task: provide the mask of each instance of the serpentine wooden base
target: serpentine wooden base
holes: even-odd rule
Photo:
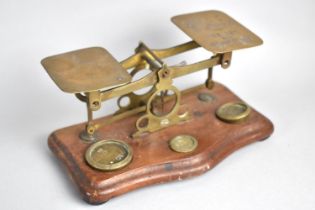
[[[183,94],[181,103],[183,108],[191,113],[192,119],[181,124],[169,127],[154,133],[145,135],[136,139],[132,139],[129,135],[135,131],[135,121],[141,115],[136,115],[116,122],[103,128],[99,131],[99,135],[104,139],[118,139],[127,142],[133,149],[134,154],[132,162],[124,168],[110,172],[104,172],[93,169],[85,162],[84,155],[89,143],[85,143],[79,139],[79,134],[84,128],[84,124],[76,125],[58,130],[51,134],[48,142],[51,149],[66,167],[72,179],[79,189],[83,197],[88,203],[95,204],[100,204],[114,197],[138,188],[158,183],[162,183],[176,180],[180,180],[201,174],[211,169],[218,163],[228,155],[238,149],[252,142],[266,139],[273,131],[273,124],[266,118],[253,109],[248,118],[243,122],[236,124],[225,123],[216,118],[215,113],[216,109],[224,103],[240,101],[241,100],[221,84],[215,83],[214,89],[209,90],[201,86],[197,88],[193,88]],[[175,136],[181,134],[186,134],[194,136],[198,141],[198,147],[193,152],[187,153],[178,153],[171,150],[168,145],[168,141]],[[214,96],[214,100],[209,102],[202,101],[197,97],[201,93],[208,93]]]

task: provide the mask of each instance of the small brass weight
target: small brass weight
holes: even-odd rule
[[[104,48],[94,47],[77,50],[47,57],[41,63],[51,78],[62,91],[74,94],[77,99],[85,103],[87,108],[87,122],[55,131],[49,138],[49,146],[61,161],[65,164],[70,175],[78,187],[84,199],[90,203],[102,203],[115,196],[146,185],[180,179],[201,173],[209,169],[228,154],[243,145],[268,137],[273,130],[270,121],[251,108],[225,87],[213,80],[213,68],[220,65],[224,70],[231,65],[232,51],[262,45],[262,40],[252,32],[221,11],[205,11],[172,17],[172,22],[190,37],[191,41],[167,49],[153,49],[142,42],[135,48],[135,53],[128,58],[119,62]],[[164,59],[201,47],[211,52],[208,59],[190,64],[168,65]],[[200,86],[181,91],[174,84],[174,79],[207,68],[208,76]],[[93,119],[93,113],[101,109],[103,102],[116,98],[118,109],[111,115],[97,119]],[[144,70],[150,72],[138,80],[135,76]],[[146,87],[146,93],[137,93]]]

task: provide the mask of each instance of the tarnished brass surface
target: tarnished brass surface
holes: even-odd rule
[[[102,101],[106,100],[123,95],[127,94],[129,93],[140,89],[146,87],[153,85],[157,82],[157,77],[156,72],[152,72],[145,77],[136,81],[127,84],[116,88],[105,91],[102,92],[101,99]],[[169,66],[168,69],[173,70],[172,76],[171,74],[172,79],[175,78],[189,74],[200,70],[212,67],[216,65],[220,64],[221,58],[220,54],[210,59],[191,64],[190,64],[183,66]]]
[[[176,152],[185,153],[194,151],[197,147],[198,146],[198,142],[193,136],[187,135],[179,135],[170,140],[169,145],[172,150]]]
[[[106,125],[108,125],[122,119],[132,116],[145,111],[147,109],[147,105],[143,105],[136,108],[129,110],[124,111],[124,112],[113,115],[111,117],[104,121],[100,121],[99,123],[95,124],[91,123],[90,126],[88,123],[87,130],[92,127],[95,131],[96,130]],[[200,85],[193,88],[187,90],[183,90],[182,93],[185,94],[191,91],[202,88],[203,86],[204,85]],[[167,96],[165,97],[164,101],[167,102],[170,100],[175,99],[173,98],[177,96],[174,94],[175,95]],[[90,140],[93,141],[94,139],[94,138]]]
[[[210,51],[214,53],[222,53],[229,52],[240,49],[252,47],[259,45],[263,43],[261,39],[245,27],[224,13],[219,11],[211,10],[213,11],[207,11],[187,14],[176,16],[171,19],[175,24],[189,36],[201,46]]]
[[[65,92],[72,93],[87,92],[116,87],[127,83],[131,81],[131,77],[108,51],[100,47],[91,47],[93,48],[88,48],[65,53],[45,58],[41,62],[44,67],[50,76],[61,90]]]
[[[119,63],[105,49],[98,47],[88,48],[52,56],[42,60],[42,64],[50,76],[63,91],[75,94],[79,100],[86,103],[88,120],[86,124],[85,132],[82,132],[80,138],[88,142],[98,140],[96,132],[99,128],[131,115],[142,113],[136,122],[137,131],[131,135],[135,137],[147,132],[153,132],[189,119],[189,113],[179,114],[181,92],[173,84],[173,79],[208,68],[208,75],[204,85],[211,90],[214,84],[212,79],[214,66],[220,66],[225,69],[231,65],[232,51],[239,49],[251,47],[262,44],[262,40],[246,28],[224,13],[217,11],[207,11],[176,16],[172,18],[173,22],[194,40],[173,47],[162,49],[151,49],[141,41],[134,54]],[[169,66],[165,63],[164,59],[199,47],[202,47],[214,53],[209,59],[190,64]],[[116,97],[119,110],[104,121],[94,120],[93,113],[101,108],[102,102]],[[175,100],[174,106],[164,116],[153,112],[156,99],[160,100],[159,105],[163,107],[166,101]],[[230,122],[239,122],[238,118],[244,119],[243,115],[236,115],[231,119],[218,112],[217,114],[220,119]],[[132,81],[133,75],[144,69],[148,69],[152,72],[137,80]],[[199,100],[211,102],[212,98],[205,95],[200,95]],[[141,95],[135,92],[147,87],[151,87],[149,91]],[[122,104],[123,99],[129,99],[129,104]],[[175,94],[167,95],[171,90]]]
[[[210,59],[187,65],[183,66],[171,66],[163,65],[160,69],[156,69],[144,77],[136,81],[114,88],[100,92],[99,99],[97,92],[90,93],[85,96],[76,94],[80,100],[86,101],[88,105],[89,120],[87,124],[86,130],[91,137],[95,131],[104,125],[109,123],[118,119],[122,119],[125,115],[124,113],[107,120],[107,122],[102,122],[94,124],[91,117],[93,115],[90,112],[100,108],[99,100],[104,101],[116,97],[125,96],[132,96],[131,93],[142,88],[154,85],[154,87],[148,96],[138,97],[141,101],[137,101],[139,105],[146,104],[146,109],[134,107],[137,102],[131,102],[131,108],[135,109],[125,114],[127,115],[142,112],[146,110],[147,114],[139,118],[136,124],[138,131],[132,135],[135,137],[147,132],[152,132],[178,123],[181,121],[185,121],[189,119],[189,113],[185,113],[180,115],[177,114],[179,109],[180,102],[178,96],[174,110],[164,117],[159,117],[155,116],[149,111],[151,108],[151,103],[155,94],[160,91],[173,90],[176,94],[174,95],[180,96],[180,92],[175,87],[171,85],[173,78],[175,78],[207,68],[221,64],[222,54],[210,57]],[[148,126],[142,127],[140,125],[142,121],[150,118]],[[155,59],[155,56],[147,56],[145,59]],[[160,75],[165,69],[168,75]],[[96,101],[98,106],[93,105]],[[137,63],[139,66],[142,62]],[[155,52],[150,51],[151,54]]]
[[[242,102],[236,102],[234,103],[228,103],[224,104],[217,109],[216,114],[218,118],[226,122],[235,123],[240,122],[246,119],[250,113],[251,111],[250,107],[246,104]]]
[[[161,59],[176,55],[193,49],[200,47],[195,41],[192,41],[182,44],[169,48],[165,49],[155,49],[151,50],[153,53]],[[142,54],[141,52],[137,52],[137,53],[120,62],[123,68],[128,69],[132,68],[139,65],[143,60],[142,59]]]
[[[131,147],[126,143],[122,141],[114,140],[102,140],[92,144],[87,150],[85,154],[85,158],[88,164],[94,168],[101,170],[108,171],[119,169],[127,165],[131,162],[133,154],[132,151]]]
[[[178,123],[183,121],[187,121],[190,117],[188,112],[185,112],[179,115],[180,97],[180,91],[176,87],[172,85],[172,81],[171,77],[172,73],[172,70],[168,69],[166,65],[162,65],[164,66],[158,72],[158,81],[155,86],[155,92],[151,96],[148,101],[146,105],[146,114],[142,116],[137,120],[136,124],[137,132],[133,134],[133,137],[137,137],[144,133],[149,132],[153,132]],[[175,98],[175,102],[173,106],[169,112],[160,115],[154,112],[154,101],[160,93],[159,98],[160,105],[164,106],[165,102],[164,99],[168,91],[173,91]]]

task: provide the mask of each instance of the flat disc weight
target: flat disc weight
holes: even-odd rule
[[[238,102],[234,103],[228,103],[224,104],[217,109],[216,114],[216,115],[220,120],[231,123],[235,123],[240,122],[247,118],[250,113],[251,109],[250,108],[247,104],[241,102]]]
[[[85,158],[88,164],[93,168],[105,171],[110,171],[122,168],[130,163],[132,159],[132,150],[130,146],[126,143],[122,141],[114,140],[101,140],[91,145],[87,150],[85,154]]]

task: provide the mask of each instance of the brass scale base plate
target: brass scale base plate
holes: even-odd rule
[[[191,119],[187,122],[169,127],[162,130],[133,139],[129,135],[135,131],[135,123],[140,115],[136,115],[116,122],[101,129],[98,133],[102,139],[116,139],[126,143],[132,148],[132,159],[129,164],[122,168],[111,171],[103,171],[92,168],[86,161],[85,156],[88,149],[93,143],[87,143],[80,140],[79,135],[84,128],[84,123],[61,129],[52,133],[48,141],[49,147],[66,167],[72,179],[79,190],[84,200],[92,204],[100,204],[105,202],[114,197],[144,186],[176,180],[180,180],[201,174],[209,170],[231,153],[240,148],[248,144],[259,140],[263,140],[270,136],[273,131],[273,126],[270,121],[252,108],[248,117],[244,120],[238,123],[233,123],[221,120],[217,116],[218,108],[227,103],[232,102],[241,102],[241,100],[229,90],[219,83],[215,83],[214,89],[209,90],[202,86],[193,88],[183,94],[181,103],[183,108],[191,113]],[[198,144],[192,152],[176,152],[170,148],[170,140],[179,135],[185,135],[194,137]],[[213,100],[200,100],[200,93],[209,94]]]

